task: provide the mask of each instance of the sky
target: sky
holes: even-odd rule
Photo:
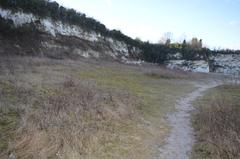
[[[204,45],[212,49],[226,48],[233,49],[240,49],[240,0],[55,0],[60,4],[68,8],[73,8],[78,11],[84,13],[88,16],[96,19],[107,26],[107,28],[120,30],[125,34],[133,38],[137,37],[144,41],[149,41],[154,43],[159,41],[166,32],[172,32],[174,41],[179,42],[185,39],[190,40],[193,36],[203,40]]]

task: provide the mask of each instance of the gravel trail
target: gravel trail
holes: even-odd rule
[[[191,103],[196,99],[201,96],[203,92],[218,85],[220,85],[216,83],[211,83],[213,84],[203,85],[198,85],[198,88],[194,91],[188,94],[177,102],[175,106],[177,111],[167,115],[167,119],[170,124],[172,128],[170,133],[167,139],[166,140],[166,144],[161,147],[160,148],[160,159],[188,159],[192,149],[194,142],[194,131],[191,125],[190,116],[190,112],[194,109]]]

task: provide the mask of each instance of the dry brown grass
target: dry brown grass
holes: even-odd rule
[[[223,86],[215,89],[215,91],[208,95],[208,97],[203,98],[205,102],[201,103],[201,104],[197,109],[197,113],[194,121],[197,132],[198,143],[195,147],[195,153],[193,158],[199,158],[222,159],[240,159],[240,120],[239,116],[240,112],[240,107],[239,103],[240,99],[240,86],[234,85],[226,85],[228,86]]]
[[[175,69],[175,70],[167,68],[164,66],[160,66],[158,67],[153,68],[146,70],[145,69],[145,74],[150,77],[158,79],[180,79],[178,80],[185,79],[198,79],[206,77],[208,77],[210,76],[204,73],[196,73],[184,71],[179,69]]]
[[[4,138],[4,142],[0,142],[0,158],[6,159],[11,153],[21,159],[32,159],[61,158],[72,159],[76,158],[103,159],[124,159],[128,158],[133,159],[137,159],[154,158],[158,152],[158,146],[164,140],[163,136],[169,131],[163,117],[165,113],[173,109],[174,102],[178,99],[185,93],[193,89],[192,85],[178,77],[174,75],[166,75],[162,77],[153,78],[145,74],[147,70],[159,70],[158,66],[150,67],[128,66],[117,63],[89,60],[55,60],[46,58],[32,57],[2,57],[0,60],[0,96],[0,135],[1,139]],[[168,74],[167,70],[161,74]]]
[[[172,70],[167,68],[163,66],[161,67],[157,68],[159,69],[154,69],[148,70],[146,71],[146,75],[147,75],[154,78],[170,79],[181,79],[189,77],[189,73],[185,72],[181,70]]]
[[[57,158],[61,157],[65,159],[84,158],[89,156],[93,157],[96,152],[100,151],[98,146],[104,144],[118,140],[118,136],[114,136],[119,133],[116,132],[114,124],[118,120],[124,119],[127,120],[133,118],[136,114],[134,111],[134,104],[135,99],[128,95],[118,94],[115,95],[98,90],[93,84],[76,81],[72,79],[67,79],[52,95],[45,97],[38,98],[35,102],[34,106],[24,107],[21,113],[18,113],[21,119],[13,139],[10,143],[9,147],[7,151],[14,154],[19,158]],[[11,95],[19,97],[23,94],[19,88],[13,90],[18,92],[11,92]],[[123,105],[125,106],[125,108],[118,108]],[[120,109],[114,112],[113,109]],[[8,153],[2,153],[6,155]]]

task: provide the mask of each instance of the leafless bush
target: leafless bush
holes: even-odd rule
[[[64,81],[63,86],[66,88],[68,88],[76,86],[76,82],[75,84],[74,79],[70,78],[68,78]]]
[[[197,115],[195,119],[196,126],[198,131],[197,135],[198,139],[202,146],[201,152],[205,152],[205,153],[209,154],[209,158],[218,159],[236,159],[240,158],[240,119],[239,117],[240,111],[239,107],[226,100],[223,96],[221,99],[213,100],[209,104],[205,104],[199,107]]]

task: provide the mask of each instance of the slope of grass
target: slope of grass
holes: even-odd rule
[[[82,60],[77,61],[67,60],[54,60],[42,58],[18,57],[7,57],[1,59],[0,85],[1,95],[0,105],[1,111],[0,134],[6,139],[1,143],[0,150],[1,158],[7,158],[7,153],[13,153],[19,158],[58,158],[62,157],[67,159],[82,158],[100,159],[123,158],[140,159],[157,157],[158,147],[163,141],[169,130],[166,122],[163,116],[168,112],[174,110],[174,105],[177,100],[186,93],[194,89],[193,85],[183,78],[178,78],[180,74],[175,74],[171,71],[171,76],[167,75],[169,78],[163,78],[166,71],[156,78],[146,74],[146,70],[158,69],[157,66],[138,67],[134,66],[128,66],[111,62],[86,61]],[[12,134],[7,137],[6,134]]]
[[[114,67],[104,67],[96,68],[92,70],[88,71],[80,71],[78,75],[80,79],[87,80],[92,80],[98,83],[102,87],[108,89],[127,90],[130,94],[138,96],[142,102],[139,107],[145,115],[150,116],[159,115],[160,117],[161,112],[164,113],[174,107],[174,103],[176,98],[181,96],[183,92],[193,89],[192,85],[180,80],[182,76],[177,75],[167,79],[163,78],[153,78],[147,74],[145,74],[143,70],[137,70],[133,68],[131,70],[129,67],[123,68],[119,68],[116,66]]]
[[[196,159],[201,158],[216,159],[235,159],[240,158],[240,122],[239,118],[240,110],[240,85],[223,85],[210,90],[210,91],[195,103],[197,107],[197,111],[193,121],[197,135],[197,141],[193,151],[192,158]]]

